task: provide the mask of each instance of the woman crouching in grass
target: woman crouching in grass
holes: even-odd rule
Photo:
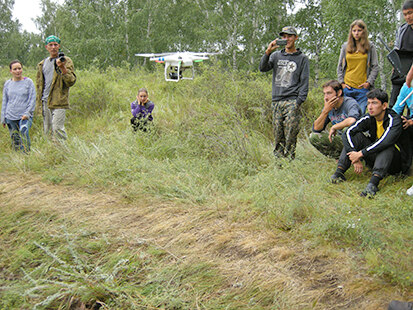
[[[144,88],[140,88],[138,92],[137,98],[138,99],[131,103],[131,112],[133,116],[130,121],[134,131],[141,130],[145,132],[147,131],[149,122],[152,122],[153,120],[152,112],[155,106],[153,102],[148,99],[148,91]]]

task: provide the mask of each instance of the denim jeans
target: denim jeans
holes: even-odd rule
[[[29,135],[29,131],[32,125],[33,120],[30,118],[26,120],[12,120],[4,119],[8,127],[14,150],[18,151],[19,150],[26,152],[30,151],[30,145],[31,143]]]
[[[343,92],[345,96],[354,98],[358,103],[361,109],[363,115],[365,114],[367,106],[367,96],[366,96],[369,90],[369,89],[362,88],[360,89],[352,88],[348,89],[346,86],[343,90]]]

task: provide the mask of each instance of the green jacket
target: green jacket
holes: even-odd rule
[[[48,99],[47,105],[49,109],[69,109],[69,88],[75,84],[76,80],[76,76],[74,72],[74,68],[72,60],[65,55],[66,61],[67,74],[62,74],[59,68],[56,66]],[[43,65],[45,60],[44,58],[37,66],[36,87],[37,98],[36,96],[36,103],[37,109],[42,110],[42,99],[44,87]]]

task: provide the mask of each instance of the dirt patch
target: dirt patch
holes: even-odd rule
[[[118,237],[124,237],[131,245],[142,240],[158,246],[166,250],[179,260],[202,261],[210,262],[217,266],[235,290],[241,290],[246,287],[257,287],[262,290],[277,292],[284,296],[288,296],[288,303],[294,305],[294,309],[386,309],[390,300],[401,298],[396,289],[368,276],[361,270],[355,270],[354,266],[363,264],[354,260],[354,255],[336,251],[331,255],[308,245],[307,240],[290,242],[288,232],[275,232],[264,228],[257,222],[247,222],[235,221],[236,216],[234,208],[222,206],[197,206],[142,198],[132,202],[126,202],[120,195],[112,193],[91,193],[79,188],[68,186],[46,184],[37,176],[12,175],[2,172],[0,176],[0,204],[9,205],[18,198],[18,208],[34,210],[46,210],[70,222],[86,224]]]

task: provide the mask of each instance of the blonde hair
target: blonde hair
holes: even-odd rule
[[[346,50],[349,53],[355,53],[357,50],[356,40],[354,38],[352,34],[352,30],[354,26],[356,26],[360,27],[363,31],[362,35],[360,39],[360,47],[359,51],[364,54],[365,53],[370,49],[370,43],[368,39],[368,32],[367,27],[363,20],[359,19],[352,22],[350,26]]]

